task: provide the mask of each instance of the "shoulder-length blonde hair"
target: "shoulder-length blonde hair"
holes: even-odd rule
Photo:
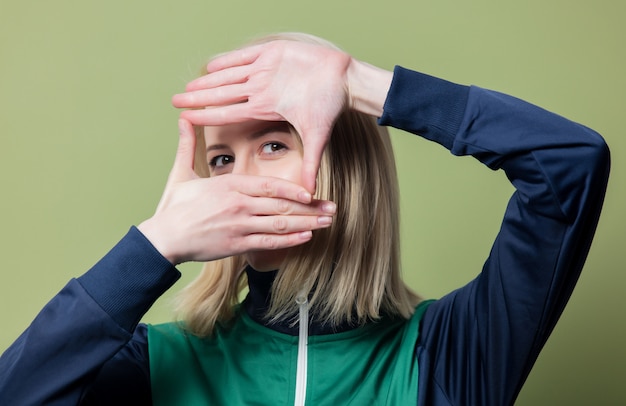
[[[268,321],[294,320],[297,313],[296,298],[303,293],[308,294],[311,313],[316,320],[334,325],[347,321],[359,325],[382,316],[409,318],[420,299],[401,280],[399,242],[399,191],[393,151],[387,128],[378,126],[373,117],[354,111],[345,111],[338,118],[323,156],[318,174],[316,198],[334,201],[338,209],[331,227],[315,231],[312,238],[308,243],[290,249],[273,283],[270,306],[266,317]],[[241,293],[247,285],[245,256],[240,255],[206,263],[201,274],[178,294],[177,315],[189,331],[200,336],[209,336],[217,323],[225,323],[232,319]],[[313,36],[296,33],[273,34],[254,42],[259,43],[282,39],[314,43],[335,48],[332,44]],[[208,176],[202,131],[197,128],[197,173]]]

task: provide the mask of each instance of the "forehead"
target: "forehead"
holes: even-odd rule
[[[256,136],[260,136],[269,131],[274,131],[289,132],[290,130],[289,124],[285,122],[252,120],[240,123],[236,123],[219,126],[208,126],[204,127],[204,137],[207,143],[220,142],[230,139],[231,140],[237,138],[253,138]]]

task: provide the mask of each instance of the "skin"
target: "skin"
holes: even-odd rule
[[[302,138],[303,147],[302,183],[309,192],[315,192],[315,181],[324,148],[328,142],[333,125],[337,117],[346,107],[375,116],[382,115],[384,102],[392,80],[393,73],[354,59],[346,53],[325,47],[301,42],[280,40],[233,51],[215,58],[207,66],[208,74],[188,83],[185,93],[174,95],[172,102],[175,107],[188,108],[211,107],[210,109],[188,110],[182,112],[180,116],[196,125],[221,125],[251,120],[288,121]]]
[[[241,123],[212,127],[205,127],[204,134],[206,149],[206,156],[211,177],[229,174],[263,176],[281,178],[301,185],[302,151],[300,143],[286,122],[269,122],[254,120]],[[278,269],[289,249],[253,251],[246,253],[246,258],[249,264],[258,271],[266,271]],[[319,225],[330,225],[333,217],[327,216],[321,216],[317,218]],[[329,212],[334,210],[334,205],[326,203]],[[285,207],[286,212],[292,209]]]
[[[228,173],[208,178],[199,178],[193,169],[196,138],[191,123],[181,118],[179,122],[179,143],[173,168],[169,176],[163,195],[154,215],[140,224],[138,228],[159,252],[173,264],[191,261],[208,261],[249,252],[274,250],[288,248],[307,242],[312,237],[312,230],[328,227],[327,216],[334,214],[335,206],[332,202],[313,200],[304,187],[293,182],[275,177]]]

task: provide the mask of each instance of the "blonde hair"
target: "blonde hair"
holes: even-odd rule
[[[393,150],[387,129],[378,125],[373,117],[354,111],[344,111],[338,118],[323,156],[318,174],[316,198],[334,201],[338,209],[331,227],[315,231],[312,239],[307,243],[290,249],[273,283],[270,304],[266,317],[268,321],[294,320],[297,312],[296,298],[304,292],[309,295],[311,313],[315,320],[335,326],[345,321],[360,325],[383,316],[409,318],[420,299],[401,280],[399,242],[399,192]],[[200,275],[178,295],[177,313],[187,329],[195,335],[209,336],[217,323],[225,323],[232,319],[241,292],[247,285],[247,277],[244,271],[247,264],[243,255],[206,263]],[[266,37],[259,42],[283,39],[310,42],[335,47],[323,40],[307,35],[289,33]],[[197,173],[207,176],[203,135],[198,130]]]

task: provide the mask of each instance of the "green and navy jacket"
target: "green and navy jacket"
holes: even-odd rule
[[[240,308],[233,323],[226,327],[219,326],[213,336],[202,339],[187,333],[179,325],[172,323],[148,327],[148,335],[152,396],[154,405],[203,405],[207,404],[240,406],[256,404],[284,406],[301,404],[374,405],[378,404],[401,405],[414,403],[417,398],[418,366],[414,352],[419,330],[419,322],[428,303],[424,302],[417,309],[410,321],[386,319],[338,333],[308,336],[298,336],[282,333],[258,323]],[[303,360],[307,370],[303,380],[306,390],[298,397],[298,369]],[[304,347],[298,346],[301,339],[307,340]]]
[[[609,151],[602,138],[592,130],[510,96],[476,87],[466,87],[397,67],[379,124],[396,127],[440,144],[456,156],[471,155],[493,170],[503,170],[515,189],[508,204],[499,232],[482,270],[467,270],[479,276],[436,301],[420,306],[411,320],[386,320],[354,329],[346,324],[339,333],[311,323],[308,333],[309,356],[304,397],[308,405],[511,405],[570,297],[584,264],[600,214],[609,172]],[[31,325],[0,358],[0,405],[184,404],[170,398],[176,389],[193,392],[195,404],[263,404],[274,405],[293,404],[297,362],[293,347],[298,345],[298,332],[285,325],[265,325],[257,313],[263,309],[264,290],[253,284],[233,327],[222,329],[215,340],[204,341],[187,335],[175,325],[148,326],[138,323],[153,302],[179,278],[179,272],[133,227],[124,238],[88,272],[71,282],[43,308]]]

